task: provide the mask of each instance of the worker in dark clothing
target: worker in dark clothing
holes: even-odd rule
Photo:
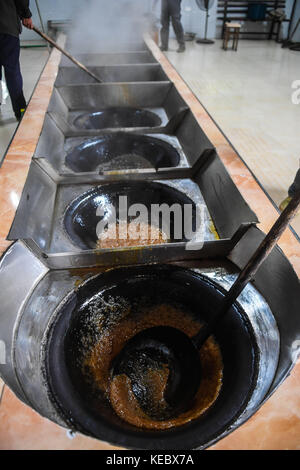
[[[160,47],[162,51],[168,51],[170,21],[172,21],[172,25],[179,45],[177,52],[184,52],[185,50],[184,32],[183,27],[181,21],[181,0],[162,0],[161,19],[162,28],[161,29],[161,45]],[[157,3],[157,0],[154,3],[154,7]]]
[[[23,82],[20,67],[20,43],[19,36],[22,30],[21,23],[27,28],[32,29],[33,25],[31,18],[32,14],[29,8],[29,0],[0,0],[0,69],[4,69],[7,86],[16,118],[20,120],[26,108],[26,102],[23,93]]]

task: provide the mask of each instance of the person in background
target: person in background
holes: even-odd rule
[[[172,21],[173,28],[179,45],[177,52],[180,53],[185,51],[185,47],[184,32],[183,27],[181,21],[181,0],[162,0],[161,11],[161,42],[160,49],[163,51],[168,51],[170,21]],[[158,0],[154,0],[153,10],[157,4]]]
[[[8,90],[11,100],[13,109],[17,120],[20,120],[26,108],[26,103],[23,92],[23,81],[20,68],[20,41],[19,36],[22,30],[21,23],[30,30],[34,27],[31,18],[32,14],[29,8],[29,0],[0,0],[0,69],[4,68],[5,77]],[[2,77],[0,71],[0,81]]]
[[[280,211],[283,211],[287,206],[291,200],[294,195],[299,191],[300,191],[300,168],[299,168],[296,174],[294,181],[290,187],[288,191],[288,195],[281,203],[279,207]]]

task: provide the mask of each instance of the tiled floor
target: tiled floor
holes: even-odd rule
[[[33,48],[31,49],[21,49],[21,59],[20,59],[24,85],[24,93],[26,100],[29,100],[37,81],[49,55],[47,48]],[[2,83],[3,91],[3,97],[2,104],[0,107],[0,166],[7,148],[14,133],[17,127],[18,123],[15,118],[8,95],[5,83]]]
[[[70,436],[68,431],[43,418],[18,400],[7,386],[5,390],[0,408],[0,450],[97,450],[109,450],[114,448],[102,442],[87,438],[81,435]]]
[[[170,46],[170,50],[166,55],[216,122],[250,168],[263,187],[277,205],[285,198],[289,186],[293,181],[300,162],[300,105],[292,104],[292,82],[300,78],[300,53],[283,49],[273,41],[257,41],[241,40],[237,52],[229,50],[225,52],[221,48],[221,41],[216,41],[215,45],[199,45],[195,43],[187,43],[187,51],[183,54],[176,54],[176,42],[172,40]],[[300,213],[292,225],[300,236]]]

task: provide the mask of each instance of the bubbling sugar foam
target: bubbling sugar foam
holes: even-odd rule
[[[123,247],[138,246],[163,244],[168,241],[167,236],[158,228],[152,225],[147,224],[142,222],[140,223],[134,221],[123,225],[116,224],[112,224],[105,230],[101,234],[97,242],[97,249],[106,249]]]

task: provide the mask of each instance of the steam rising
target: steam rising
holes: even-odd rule
[[[109,52],[115,52],[129,50],[128,46],[142,42],[143,35],[149,28],[149,14],[152,4],[152,0],[86,0],[78,12],[73,20],[73,25],[69,35],[70,46],[73,51],[90,53]]]

